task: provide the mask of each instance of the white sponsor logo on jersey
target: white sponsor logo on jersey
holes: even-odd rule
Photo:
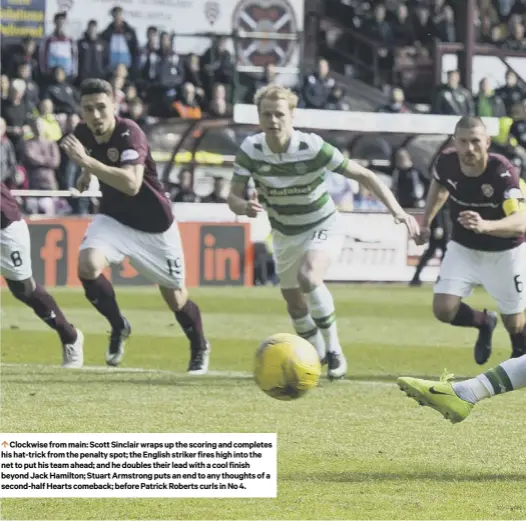
[[[138,159],[139,155],[137,151],[132,149],[128,149],[128,150],[123,151],[121,155],[121,160],[122,162],[126,161],[130,161]]]
[[[500,177],[512,177],[510,172],[508,171],[505,172],[500,174]]]

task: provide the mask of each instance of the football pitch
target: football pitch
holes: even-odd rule
[[[454,426],[430,409],[420,407],[395,387],[396,376],[407,375],[437,378],[445,367],[461,378],[481,373],[471,354],[476,331],[439,324],[431,315],[431,287],[413,288],[391,285],[333,285],[340,334],[350,368],[346,380],[330,383],[324,377],[318,387],[294,402],[280,402],[267,397],[254,385],[251,373],[255,349],[261,340],[275,332],[292,332],[278,288],[200,288],[192,291],[192,297],[201,306],[205,327],[213,348],[209,376],[186,376],[189,346],[174,318],[154,289],[117,289],[119,303],[134,328],[123,363],[117,370],[104,367],[108,325],[84,298],[81,290],[58,289],[51,291],[68,316],[85,334],[85,369],[67,371],[60,369],[61,353],[57,338],[31,311],[2,291],[1,432],[177,432],[276,432],[278,436],[278,497],[274,499],[3,499],[2,519],[112,520],[117,519],[259,519],[526,519],[526,395],[523,390],[479,403],[466,421]],[[503,361],[510,353],[508,337],[500,323],[495,336],[495,352],[484,370]],[[480,290],[467,302],[494,310],[494,303]]]

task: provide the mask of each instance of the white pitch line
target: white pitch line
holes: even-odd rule
[[[166,370],[128,367],[87,366],[77,369],[64,369],[59,365],[55,365],[23,363],[0,363],[0,368],[14,368],[18,367],[23,368],[43,370],[52,370],[61,369],[68,372],[94,372],[110,374],[117,373],[155,374],[173,376],[179,378],[193,378],[197,379],[211,377],[222,377],[226,379],[253,379],[253,374],[249,372],[245,372],[209,370],[206,375],[191,375],[185,372],[179,372]],[[393,387],[395,383],[382,380],[359,380],[345,379],[334,382],[338,385],[345,384],[361,384],[378,386]],[[323,380],[326,377],[322,376]]]
[[[129,367],[89,366],[83,366],[82,368],[65,370],[59,365],[55,365],[23,363],[1,363],[0,367],[23,367],[42,370],[53,369],[62,369],[69,372],[98,372],[111,374],[112,373],[131,373],[154,374],[162,374],[180,377],[197,377],[197,375],[192,375],[184,372],[180,372],[165,370]],[[224,371],[215,371],[211,370],[204,376],[221,377],[236,379],[246,379],[254,377],[251,373],[246,372]]]

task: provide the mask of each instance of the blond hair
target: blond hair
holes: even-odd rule
[[[259,111],[261,103],[265,99],[276,100],[283,99],[287,101],[290,110],[294,110],[298,103],[298,98],[291,90],[280,85],[271,83],[259,89],[256,93],[254,97],[254,101]]]

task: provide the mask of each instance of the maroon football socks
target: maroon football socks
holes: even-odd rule
[[[81,279],[82,284],[84,288],[86,297],[91,303],[109,322],[113,330],[117,331],[123,329],[125,325],[117,302],[114,290],[112,285],[104,275],[100,274],[96,279],[91,280]]]

